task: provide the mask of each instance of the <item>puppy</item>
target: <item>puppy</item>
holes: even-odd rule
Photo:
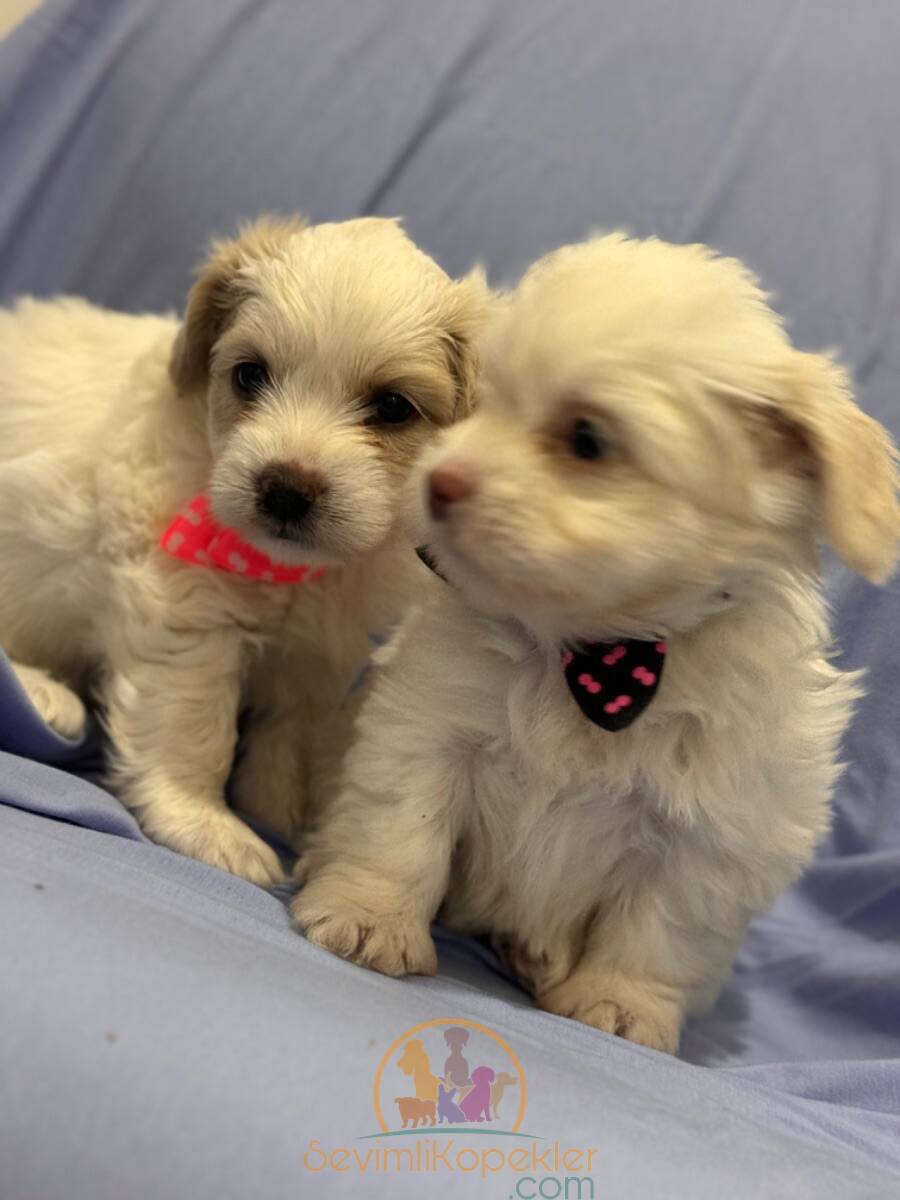
[[[899,533],[894,449],[886,432],[852,403],[847,376],[830,358],[795,351],[754,278],[741,264],[696,247],[610,236],[557,251],[531,268],[486,339],[484,399],[476,414],[443,436],[426,472],[429,546],[447,585],[403,624],[364,710],[336,805],[310,845],[294,916],[313,942],[388,974],[435,971],[429,923],[443,904],[442,919],[460,930],[491,934],[542,1007],[654,1048],[675,1051],[684,1015],[711,1002],[750,919],[797,877],[827,826],[839,746],[859,683],[829,663],[829,633],[817,576],[816,535],[820,531],[850,566],[877,582],[891,569]]]
[[[292,841],[301,819],[309,755],[369,651],[368,634],[395,618],[422,567],[395,532],[399,498],[409,468],[431,436],[469,407],[474,372],[470,342],[488,296],[479,275],[454,283],[389,220],[367,219],[309,227],[301,220],[264,219],[214,249],[189,298],[184,320],[107,312],[78,299],[24,300],[0,316],[4,377],[0,389],[0,640],[33,702],[60,734],[77,738],[85,723],[83,697],[97,698],[114,748],[113,780],[150,838],[266,886],[281,875],[277,857],[225,803],[241,716],[246,742],[233,780],[235,805]],[[178,513],[240,539],[221,570],[207,566],[202,549],[188,562],[160,548],[161,537]],[[324,568],[324,574],[289,583],[300,565]],[[274,567],[248,577],[248,555]],[[185,536],[180,531],[167,542],[173,552]],[[190,505],[202,493],[210,507]]]

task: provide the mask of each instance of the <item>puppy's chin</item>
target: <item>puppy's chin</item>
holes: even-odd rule
[[[300,536],[278,536],[273,534],[258,522],[251,522],[244,525],[232,524],[240,536],[256,549],[265,554],[275,562],[288,566],[332,567],[341,565],[354,555],[342,556],[318,547],[314,541]]]
[[[242,527],[234,526],[247,541],[275,561],[287,565],[306,565],[314,567],[340,567],[379,551],[390,541],[389,534],[381,531],[376,535],[370,528],[361,531],[350,528],[347,524],[323,520],[308,532],[299,532],[294,536],[276,536],[255,520]]]
[[[674,571],[667,581],[660,576],[636,586],[625,564],[610,564],[606,572],[580,576],[576,565],[555,564],[554,569],[536,560],[530,563],[521,549],[508,548],[506,552],[460,535],[453,523],[429,523],[424,543],[434,568],[476,608],[488,616],[512,619],[530,631],[539,641],[554,644],[625,637],[647,639],[691,630],[712,615],[732,606],[735,597],[727,589],[735,585],[707,575],[693,579]],[[620,588],[613,585],[615,577],[623,581]]]
[[[491,617],[511,619],[531,630],[538,638],[551,642],[562,641],[564,630],[579,620],[574,614],[564,612],[558,597],[552,597],[536,583],[523,583],[519,576],[513,581],[496,558],[473,551],[451,536],[446,526],[428,524],[420,544],[432,569],[444,578],[449,586],[456,588],[475,609]]]

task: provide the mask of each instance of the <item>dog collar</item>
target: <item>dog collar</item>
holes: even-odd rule
[[[323,568],[315,569],[305,565],[293,565],[278,563],[240,538],[234,529],[220,524],[213,515],[206,495],[200,494],[175,518],[162,535],[159,544],[164,551],[172,556],[195,565],[214,568],[271,584],[296,583],[320,577],[324,572]]]
[[[667,645],[660,640],[623,639],[615,642],[586,642],[564,647],[561,653],[561,662],[567,686],[581,711],[592,723],[609,732],[616,732],[628,727],[645,711],[657,692],[664,667]],[[423,563],[444,581],[449,582],[437,566],[427,547],[419,547],[416,552]]]

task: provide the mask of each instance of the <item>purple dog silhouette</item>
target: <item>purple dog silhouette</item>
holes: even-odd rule
[[[493,1069],[485,1066],[479,1066],[471,1072],[472,1089],[461,1102],[460,1107],[467,1120],[479,1122],[492,1119],[491,1108],[491,1085],[496,1077]]]
[[[442,1124],[445,1120],[449,1123],[465,1122],[466,1118],[460,1107],[453,1099],[457,1089],[452,1087],[448,1089],[444,1083],[439,1083],[438,1092],[437,1112],[438,1124]]]

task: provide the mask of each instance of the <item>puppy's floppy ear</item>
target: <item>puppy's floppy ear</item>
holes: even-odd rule
[[[251,262],[275,256],[290,237],[302,231],[308,223],[302,217],[282,218],[266,216],[243,228],[236,239],[215,242],[188,297],[184,320],[174,343],[170,360],[170,374],[178,392],[183,393],[205,383],[212,349],[247,290],[242,272]]]
[[[779,417],[794,430],[812,457],[819,488],[819,509],[824,535],[841,558],[855,570],[877,584],[887,578],[895,561],[900,535],[900,509],[897,502],[898,462],[896,447],[886,429],[859,409],[853,400],[850,381],[844,369],[829,356],[794,352],[792,379],[779,408]]]
[[[451,372],[456,382],[456,404],[454,418],[458,419],[472,412],[479,366],[477,344],[479,335],[497,301],[489,286],[482,266],[477,266],[464,277],[453,284],[441,320]]]

